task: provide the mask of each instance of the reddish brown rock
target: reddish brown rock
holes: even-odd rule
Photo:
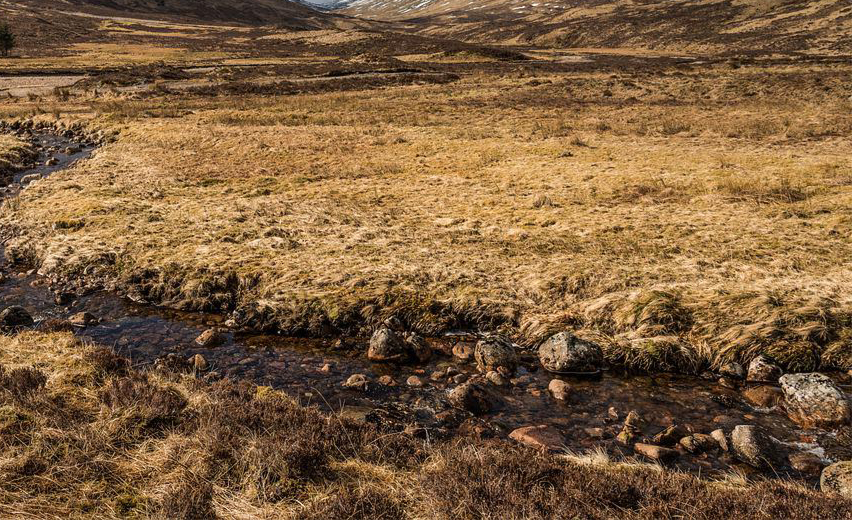
[[[820,475],[826,464],[821,458],[814,454],[809,452],[799,452],[790,455],[788,458],[791,467],[802,474],[812,477],[816,477]]]
[[[224,343],[225,339],[223,335],[219,333],[214,329],[207,329],[198,336],[195,340],[196,344],[202,347],[213,347],[220,346]]]
[[[387,386],[397,386],[397,384],[393,377],[389,375],[383,375],[377,379],[377,382],[382,385]]]
[[[566,401],[570,397],[571,391],[570,386],[564,381],[558,379],[554,379],[549,382],[548,389],[555,399],[562,401]]]
[[[469,344],[460,343],[453,346],[453,356],[462,361],[470,361],[474,356],[474,346]]]
[[[746,401],[752,405],[759,408],[774,408],[783,398],[783,393],[780,388],[766,385],[745,389],[742,394]]]
[[[553,427],[545,425],[529,426],[516,429],[509,436],[512,440],[544,450],[551,451],[558,451],[563,448],[565,440],[562,434]]]
[[[649,444],[639,443],[634,445],[634,450],[636,453],[653,460],[656,460],[663,463],[670,463],[676,460],[679,456],[679,452],[673,449]]]

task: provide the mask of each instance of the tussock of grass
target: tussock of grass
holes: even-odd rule
[[[183,374],[136,372],[109,350],[81,344],[69,334],[28,332],[0,339],[0,515],[21,518],[307,518],[522,518],[587,517],[655,518],[670,516],[695,519],[727,513],[744,517],[812,519],[852,515],[852,503],[782,482],[713,483],[645,464],[615,463],[600,455],[555,457],[501,442],[458,440],[434,444],[302,407],[278,391],[227,380],[208,385]]]

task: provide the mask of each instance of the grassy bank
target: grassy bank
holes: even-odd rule
[[[88,91],[52,101],[60,117],[120,131],[119,140],[100,149],[94,158],[31,187],[0,215],[8,237],[7,256],[59,279],[100,281],[155,302],[181,308],[233,312],[239,326],[307,334],[357,333],[393,313],[424,334],[463,326],[504,330],[531,345],[558,329],[581,329],[597,336],[611,362],[638,368],[691,371],[729,359],[748,360],[762,350],[793,370],[852,367],[849,343],[852,174],[848,91],[842,66],[761,68],[709,68],[683,72],[603,74],[471,75],[449,85],[412,85],[358,91],[280,96],[161,94],[93,98]],[[24,114],[30,105],[18,102],[8,114]]]
[[[0,516],[20,518],[345,518],[650,518],[673,517],[694,519],[711,517],[819,519],[852,517],[852,503],[784,482],[731,480],[712,483],[647,465],[611,463],[595,457],[555,457],[504,443],[461,439],[446,443],[431,442],[302,407],[280,392],[236,382],[203,383],[188,375],[137,372],[110,351],[81,344],[70,335],[29,332],[0,340]]]

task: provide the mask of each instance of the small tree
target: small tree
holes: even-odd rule
[[[0,25],[0,52],[4,57],[8,56],[10,51],[16,46],[16,37],[12,32],[8,24],[4,23]]]

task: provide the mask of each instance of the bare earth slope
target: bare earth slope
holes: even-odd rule
[[[409,22],[417,31],[480,41],[511,43],[529,43],[570,47],[638,47],[696,52],[806,51],[815,53],[848,52],[850,48],[852,24],[852,3],[847,1],[755,0],[414,0],[353,0],[342,12],[361,17]]]

